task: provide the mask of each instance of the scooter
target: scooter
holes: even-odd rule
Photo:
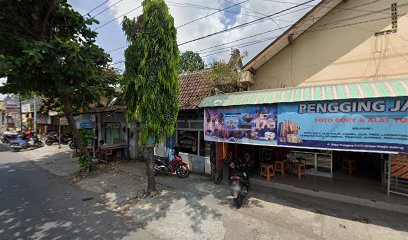
[[[179,155],[179,147],[175,146],[173,154],[174,158],[171,162],[169,159],[163,157],[155,156],[154,157],[156,164],[155,163],[156,176],[160,173],[169,174],[175,174],[179,177],[182,178],[186,178],[189,174],[189,169],[186,163],[182,161],[182,159]]]
[[[1,139],[1,142],[5,143],[9,143],[11,141],[16,139],[20,134],[16,132],[8,131],[4,131],[6,132],[3,132],[0,141]]]
[[[231,189],[230,191],[233,198],[233,200],[234,204],[237,209],[241,208],[244,199],[248,192],[250,185],[248,167],[247,165],[239,160],[237,160],[237,163],[231,161],[229,164],[230,168],[234,169],[236,170],[234,176],[231,176]]]
[[[54,134],[56,135],[49,135],[46,137],[45,144],[49,146],[53,145],[55,143],[59,143],[60,140],[61,144],[66,145],[68,145],[71,141],[71,137],[69,135],[65,134],[61,134],[60,139],[59,141],[59,138],[58,134]]]
[[[18,152],[23,149],[36,148],[43,147],[44,145],[45,144],[41,141],[39,139],[37,136],[33,136],[30,140],[27,140],[22,137],[17,137],[17,139],[9,142],[9,146],[12,152]]]

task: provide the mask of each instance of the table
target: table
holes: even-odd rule
[[[121,143],[117,144],[108,144],[99,146],[99,153],[101,158],[104,157],[106,162],[107,162],[107,159],[108,155],[112,155],[114,150],[125,150],[126,152],[126,156],[128,157],[129,155],[127,150],[128,150],[129,145],[128,144],[124,144]]]

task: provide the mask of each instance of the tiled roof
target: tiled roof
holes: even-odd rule
[[[208,70],[202,70],[200,71],[191,72],[187,73],[183,73],[179,75],[179,94],[178,98],[180,105],[180,110],[184,110],[199,109],[198,105],[207,97],[211,95],[211,92],[213,88],[210,83],[204,80],[204,75],[208,73]]]
[[[183,73],[179,75],[179,94],[178,98],[180,106],[180,110],[187,110],[198,109],[198,106],[206,97],[211,96],[211,91],[213,88],[210,83],[203,79],[203,76],[208,73],[208,70],[202,70],[200,71],[191,72],[187,73]],[[104,112],[117,111],[122,112],[126,110],[126,106],[122,105],[122,100],[114,104],[116,105],[101,107],[94,107],[88,112]]]
[[[120,105],[111,105],[113,106],[108,106],[96,108],[94,108],[87,112],[95,112],[93,113],[102,112],[124,112],[126,110],[126,106]]]

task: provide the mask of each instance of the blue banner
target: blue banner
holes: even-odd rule
[[[278,144],[303,147],[311,147],[331,149],[350,149],[395,152],[408,152],[408,98],[389,98],[387,99],[368,99],[337,101],[328,101],[304,103],[305,102],[293,103],[279,104],[278,110],[279,132]]]
[[[285,103],[268,105],[254,105],[217,108],[205,108],[205,140],[210,141],[244,143],[250,144],[290,146],[297,147],[331,149],[347,149],[392,152],[408,152],[408,97],[400,98],[368,99],[361,99],[332,101]]]

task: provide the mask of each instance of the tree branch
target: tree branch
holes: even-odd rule
[[[42,23],[41,31],[40,36],[41,40],[46,40],[46,27],[50,17],[52,13],[56,6],[56,2],[54,0],[48,9]]]

